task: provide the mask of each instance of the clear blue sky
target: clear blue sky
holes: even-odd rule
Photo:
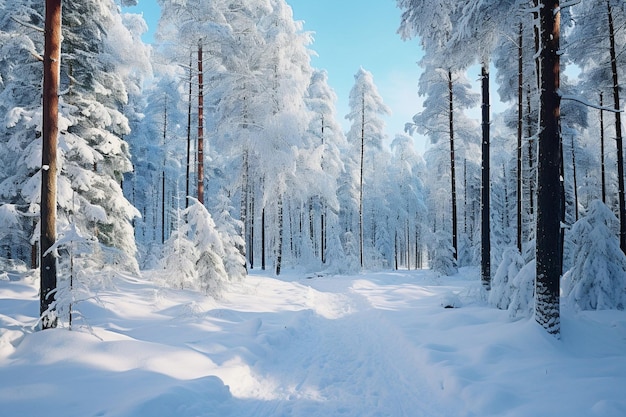
[[[396,32],[399,25],[401,12],[395,5],[395,0],[381,0],[366,2],[359,0],[286,0],[292,7],[295,19],[304,21],[304,30],[314,32],[314,42],[311,48],[319,55],[312,60],[313,67],[328,70],[330,85],[338,94],[337,117],[346,130],[350,126],[344,117],[348,112],[348,94],[354,82],[354,75],[361,66],[373,74],[374,80],[385,103],[391,108],[393,115],[386,119],[388,136],[391,141],[396,134],[403,131],[404,123],[411,120],[412,116],[420,110],[420,100],[417,94],[417,86],[420,69],[417,64],[421,54],[417,40],[403,41]],[[151,31],[145,39],[149,40],[158,20],[159,10],[156,0],[139,0],[139,7],[125,8],[124,11],[143,13]],[[418,149],[424,150],[424,139],[416,139]]]

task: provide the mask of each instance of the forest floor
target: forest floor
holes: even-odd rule
[[[41,417],[95,417],[148,416],[152,417],[341,416],[446,417],[479,416],[614,417],[626,415],[626,311],[574,312],[563,306],[561,341],[546,335],[533,319],[511,321],[507,312],[491,308],[484,303],[476,270],[467,269],[452,277],[438,277],[431,271],[370,272],[351,276],[313,276],[291,272],[279,278],[253,272],[245,281],[234,286],[217,301],[196,292],[166,288],[157,284],[149,271],[141,277],[110,275],[102,279],[88,298],[76,303],[72,329],[35,331],[38,310],[37,279],[28,273],[4,276],[0,283],[0,416]]]

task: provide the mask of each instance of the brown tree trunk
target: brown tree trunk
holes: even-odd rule
[[[541,102],[538,168],[536,273],[535,304],[535,319],[548,333],[560,338],[560,321],[559,286],[562,266],[561,228],[561,188],[560,175],[561,171],[560,98],[558,91],[560,82],[560,61],[559,57],[560,21],[559,0],[541,0],[540,16]]]
[[[53,328],[57,326],[57,321],[54,303],[57,284],[56,259],[53,253],[49,249],[56,243],[57,169],[58,113],[58,97],[60,73],[61,47],[61,0],[45,0],[45,34],[43,88],[43,114],[41,203],[40,268],[40,314],[42,318],[42,329]]]

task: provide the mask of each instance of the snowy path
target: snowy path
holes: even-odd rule
[[[455,277],[437,278],[429,271],[407,271],[307,279],[297,275],[280,279],[253,274],[217,302],[196,292],[163,288],[146,278],[114,277],[103,281],[94,297],[77,304],[76,330],[32,331],[38,304],[36,279],[0,282],[0,416],[51,417],[410,417],[623,417],[626,413],[623,389],[626,384],[626,311],[614,311],[573,313],[565,308],[562,316],[563,340],[558,342],[546,334],[531,320],[510,321],[507,313],[485,306],[476,292],[480,285],[475,272],[466,271]],[[459,300],[461,308],[442,309],[442,301]]]
[[[324,304],[319,294],[308,290],[318,301],[312,300],[311,305],[333,307],[337,311],[345,310],[343,315],[336,317],[323,317],[310,310],[303,310],[293,313],[289,323],[281,330],[270,331],[263,337],[272,348],[270,354],[256,365],[255,369],[277,383],[278,401],[272,404],[261,404],[249,414],[259,416],[432,416],[441,415],[441,404],[434,408],[429,403],[432,397],[427,389],[410,344],[399,329],[385,317],[385,312],[374,307],[361,295],[347,287],[337,289],[337,285],[349,285],[352,281],[342,281],[335,284],[334,292],[343,295],[334,301],[335,305]]]

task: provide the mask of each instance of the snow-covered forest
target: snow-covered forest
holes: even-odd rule
[[[322,280],[315,290],[339,288],[349,276],[384,276],[384,286],[395,275],[445,286],[446,279],[463,281],[437,307],[480,306],[511,325],[535,321],[558,340],[562,309],[568,329],[591,332],[590,327],[572,325],[575,315],[587,310],[609,310],[623,346],[626,298],[626,203],[620,95],[626,74],[626,2],[619,0],[583,0],[562,5],[553,0],[395,0],[402,13],[397,35],[422,47],[417,87],[423,103],[403,132],[387,133],[384,120],[391,112],[368,68],[355,68],[348,114],[336,114],[337,95],[329,85],[327,71],[310,64],[316,47],[310,29],[294,19],[288,0],[159,0],[161,14],[153,45],[141,41],[147,29],[143,16],[125,12],[136,0],[64,0],[61,14],[60,59],[48,54],[51,34],[48,12],[56,0],[0,0],[0,263],[1,293],[15,302],[0,311],[0,353],[4,364],[38,327],[82,328],[109,341],[90,318],[100,289],[142,280],[144,291],[176,290],[209,311],[253,280],[259,288],[267,280],[278,292],[281,277]],[[27,293],[41,272],[40,304],[26,314],[11,291]],[[47,82],[56,70],[58,107],[51,135]],[[626,405],[611,402],[597,402],[594,415],[620,415]],[[450,415],[501,415],[500,399],[495,406]],[[415,135],[425,136],[430,144],[422,155],[415,147]],[[257,337],[261,325],[251,320],[245,333]],[[48,160],[50,135],[55,137],[53,163]],[[390,415],[414,415],[400,407]],[[118,299],[110,302],[121,309],[127,303]],[[438,356],[452,355],[431,345]],[[420,304],[399,296],[399,303]],[[339,300],[324,301],[335,309]],[[55,188],[50,201],[50,180]]]

